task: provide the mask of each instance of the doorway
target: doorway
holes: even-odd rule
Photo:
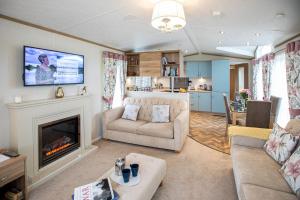
[[[243,64],[238,64],[230,65],[230,100],[233,101],[236,93],[237,93],[242,89],[249,89],[249,68],[248,63],[241,63]]]

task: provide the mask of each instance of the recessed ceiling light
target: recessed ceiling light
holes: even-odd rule
[[[276,18],[281,19],[279,18],[284,18],[285,16],[285,14],[283,13],[278,13],[274,16],[276,16]]]
[[[257,33],[259,32],[255,33],[256,38],[257,37],[261,36],[261,33]]]
[[[248,40],[246,43],[247,46],[250,46],[250,42]]]
[[[222,35],[224,34],[224,31],[223,32],[222,30],[218,32]]]
[[[218,44],[222,44],[222,41],[218,41]]]
[[[183,51],[185,52],[186,55],[188,52],[188,50]]]
[[[221,12],[219,11],[212,11],[212,15],[215,16],[220,16],[221,14]]]

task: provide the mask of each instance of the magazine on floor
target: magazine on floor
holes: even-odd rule
[[[74,200],[114,200],[114,193],[111,186],[110,180],[109,178],[105,178],[98,181],[85,185],[75,188],[74,193]]]

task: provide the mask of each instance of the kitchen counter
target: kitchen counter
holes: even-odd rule
[[[206,93],[210,93],[213,91],[207,90],[188,90],[188,92],[193,92]]]

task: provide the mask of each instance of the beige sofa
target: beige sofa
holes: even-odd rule
[[[298,199],[289,186],[279,171],[281,166],[269,156],[265,152],[263,148],[266,140],[259,139],[245,136],[234,135],[231,140],[231,152],[233,167],[234,176],[239,200],[296,200]],[[300,120],[291,120],[285,129],[289,129],[293,133],[299,135],[300,131]]]
[[[189,112],[187,102],[182,100],[161,98],[145,98],[129,97],[124,100],[124,106],[109,110],[104,112],[103,124],[104,128],[104,138],[112,140],[135,144],[179,151],[182,149],[185,139],[189,131]],[[152,115],[152,105],[170,105],[170,123],[151,123]],[[121,118],[126,104],[142,105],[138,115],[137,121],[133,121],[124,119]]]

